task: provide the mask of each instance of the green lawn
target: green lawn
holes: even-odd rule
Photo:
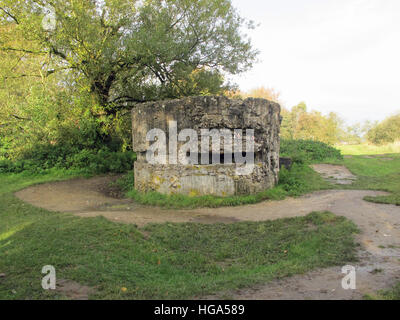
[[[307,271],[315,268],[344,264],[355,260],[356,247],[352,237],[357,228],[349,221],[326,212],[314,213],[304,217],[263,222],[243,222],[226,225],[222,224],[206,225],[192,223],[151,225],[142,230],[133,225],[116,224],[100,217],[94,218],[80,218],[66,214],[54,213],[25,204],[13,196],[12,192],[30,184],[67,178],[62,173],[43,176],[4,175],[0,176],[0,272],[6,275],[0,278],[0,299],[57,299],[63,297],[51,291],[41,289],[41,270],[44,265],[53,265],[56,269],[58,279],[72,280],[84,285],[96,287],[96,292],[90,297],[96,299],[129,299],[188,298],[248,286],[256,283]]]
[[[338,160],[332,161],[329,163],[341,164],[345,165],[358,178],[356,182],[349,186],[341,186],[341,188],[377,190],[391,192],[392,194],[387,196],[371,197],[366,197],[365,200],[378,203],[384,203],[400,205],[400,154],[387,154],[383,156],[374,155],[376,156],[358,156],[354,155],[350,158],[346,158],[343,160]]]
[[[400,144],[398,143],[391,143],[393,144],[389,144],[380,146],[367,144],[351,145],[341,145],[335,146],[345,155],[374,155],[379,154],[396,153],[400,153]]]

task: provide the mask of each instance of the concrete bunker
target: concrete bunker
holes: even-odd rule
[[[257,99],[235,100],[220,96],[207,96],[205,97],[190,97],[181,99],[150,102],[137,105],[132,111],[133,150],[137,153],[138,157],[134,167],[135,179],[135,189],[141,192],[156,191],[165,194],[182,194],[194,196],[205,195],[225,196],[250,194],[259,192],[272,187],[278,182],[280,141],[279,137],[281,118],[279,104],[263,99]],[[184,147],[188,144],[188,140],[182,139],[176,139],[176,135],[188,128],[197,133],[199,137],[207,130],[224,134],[220,140],[214,146],[212,136],[209,141],[203,142],[199,139],[193,143],[197,148],[197,152],[187,151]],[[165,144],[165,148],[155,152],[164,162],[155,162],[149,161],[149,151],[157,141],[160,145]],[[148,133],[155,128],[166,135],[162,139],[158,137],[150,142]],[[239,163],[238,159],[248,159],[251,153],[254,158],[254,164],[249,171],[247,164]],[[235,152],[236,142],[242,145],[244,149],[240,152]],[[232,141],[226,134],[232,132]],[[212,151],[203,152],[206,146]],[[176,153],[173,152],[171,147],[176,147]],[[252,145],[251,151],[245,149]],[[240,137],[239,132],[244,133]],[[249,136],[248,132],[254,133]]]

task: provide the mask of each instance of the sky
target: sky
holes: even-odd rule
[[[272,87],[281,93],[282,104],[286,107],[291,107],[302,101],[306,102],[309,110],[316,110],[326,114],[332,111],[336,112],[349,124],[370,120],[381,120],[400,111],[400,0],[232,0],[233,5],[237,8],[241,16],[251,20],[260,25],[255,29],[246,32],[252,40],[253,46],[260,51],[259,60],[252,70],[233,78],[242,91],[261,86]]]

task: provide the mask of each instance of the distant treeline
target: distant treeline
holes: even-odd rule
[[[289,109],[284,107],[282,109],[282,115],[283,119],[281,129],[281,137],[284,139],[307,140],[320,141],[331,145],[336,144],[358,144],[366,142],[374,144],[381,144],[392,143],[400,140],[400,113],[389,117],[381,122],[375,122],[367,121],[362,124],[358,123],[351,126],[345,125],[345,122],[336,113],[332,112],[326,115],[316,111],[309,111],[305,103],[301,102]],[[237,91],[227,94],[233,97],[248,98],[246,97],[263,98],[273,101],[280,102],[280,95],[273,89],[260,87],[246,92]]]

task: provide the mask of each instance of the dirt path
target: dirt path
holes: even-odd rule
[[[357,179],[346,167],[337,165],[321,164],[315,164],[311,166],[316,172],[317,172],[326,180],[331,183],[342,185],[347,185],[351,184]]]
[[[386,193],[373,191],[341,190],[320,191],[295,199],[291,198],[281,201],[274,201],[239,207],[229,207],[214,209],[207,208],[192,210],[163,210],[159,208],[145,207],[138,205],[127,199],[117,199],[108,195],[106,186],[114,177],[107,176],[88,179],[79,179],[34,186],[15,193],[17,197],[36,206],[55,211],[69,212],[82,217],[92,217],[101,215],[115,222],[134,223],[140,227],[150,223],[172,222],[229,223],[240,221],[260,221],[305,215],[313,211],[328,211],[347,217],[356,223],[362,231],[356,238],[361,243],[360,260],[355,266],[357,273],[357,290],[342,290],[341,285],[342,274],[340,267],[313,271],[304,275],[299,275],[248,289],[229,293],[230,297],[236,299],[360,299],[364,294],[373,293],[377,290],[387,288],[396,281],[400,281],[400,206],[376,204],[364,201],[363,197],[382,195]]]

